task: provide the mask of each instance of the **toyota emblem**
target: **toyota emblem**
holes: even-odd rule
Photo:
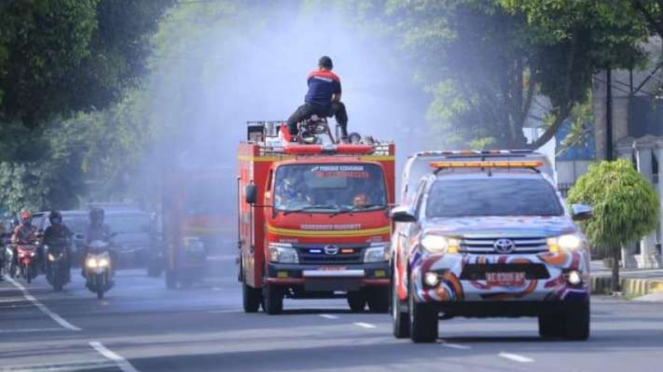
[[[495,241],[494,246],[495,251],[499,253],[510,253],[515,249],[515,245],[513,241],[509,239],[499,239]]]
[[[324,247],[324,250],[325,254],[330,255],[335,255],[339,253],[339,247],[337,246],[332,245],[328,245]]]

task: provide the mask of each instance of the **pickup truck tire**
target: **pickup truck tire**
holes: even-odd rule
[[[434,304],[422,303],[417,303],[414,299],[413,281],[410,279],[409,300],[410,322],[410,336],[413,342],[418,343],[432,343],[437,341],[439,329],[438,311],[434,306]]]
[[[283,292],[279,288],[269,284],[265,284],[263,288],[263,304],[265,312],[269,315],[275,315],[281,313],[283,310]]]
[[[391,293],[391,308],[393,328],[393,332],[394,336],[398,339],[410,337],[410,319],[409,312],[402,312],[401,309],[404,304],[399,300],[397,293],[397,289],[396,289],[392,278]]]
[[[550,314],[542,314],[538,316],[539,335],[545,339],[561,338],[564,334],[564,324],[563,314],[555,313]]]
[[[564,338],[568,340],[581,341],[587,340],[590,335],[590,306],[589,301],[571,305],[566,307],[565,312]]]
[[[245,313],[254,313],[258,311],[260,307],[262,300],[262,293],[261,291],[247,285],[245,281],[242,281],[243,307]]]
[[[389,288],[377,288],[371,290],[368,294],[367,298],[368,306],[371,312],[376,313],[389,313],[390,297],[390,293]]]
[[[348,292],[347,297],[347,301],[350,308],[352,312],[363,312],[365,308],[367,303],[366,298],[362,292],[356,291],[358,292]]]

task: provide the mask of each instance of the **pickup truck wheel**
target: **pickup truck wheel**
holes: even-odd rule
[[[410,336],[410,318],[408,312],[402,312],[401,309],[405,304],[398,298],[397,289],[395,288],[395,284],[392,283],[391,290],[391,307],[393,326],[393,333],[396,339],[406,338]]]
[[[566,307],[565,312],[564,334],[564,338],[568,340],[581,341],[587,340],[590,335],[590,305],[589,301],[571,305]]]
[[[350,308],[352,312],[363,312],[366,306],[366,297],[360,292],[348,292],[347,297],[347,301]]]
[[[377,288],[370,291],[367,298],[368,306],[371,312],[376,313],[389,313],[389,304],[390,299],[389,294],[389,288]]]
[[[283,292],[277,287],[269,284],[265,284],[263,288],[263,295],[264,307],[266,314],[273,315],[281,313],[283,309]]]
[[[245,281],[242,281],[243,307],[245,313],[254,313],[258,311],[260,307],[262,300],[262,294],[261,290],[248,286]]]
[[[418,343],[432,343],[437,341],[439,329],[438,331],[439,322],[438,312],[434,306],[434,304],[422,303],[418,303],[414,300],[415,294],[413,287],[413,281],[410,279],[409,300],[410,322],[410,335],[413,342]]]

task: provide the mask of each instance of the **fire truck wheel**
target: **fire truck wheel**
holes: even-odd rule
[[[366,306],[366,298],[362,292],[348,292],[347,299],[348,304],[352,312],[363,312]]]
[[[263,304],[266,314],[273,315],[281,313],[283,309],[283,293],[281,289],[275,286],[267,284],[263,288],[263,298],[264,304]]]
[[[261,290],[248,286],[243,280],[242,284],[243,292],[243,308],[246,313],[254,313],[258,311],[261,305],[262,299],[262,295]]]
[[[368,302],[368,306],[371,312],[376,313],[389,313],[389,300],[390,300],[388,288],[376,288],[369,291],[367,298]]]

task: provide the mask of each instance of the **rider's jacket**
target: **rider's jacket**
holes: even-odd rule
[[[90,224],[87,228],[85,234],[85,243],[89,243],[96,240],[108,241],[110,238],[110,229],[108,225],[102,224]]]
[[[37,229],[35,226],[21,224],[15,228],[12,237],[12,242],[17,243],[25,244],[29,243],[36,237]]]
[[[335,94],[341,94],[341,85],[340,78],[332,72],[327,70],[313,70],[308,76],[308,91],[305,97],[305,102],[322,108],[329,108],[332,104],[332,96]]]
[[[72,233],[66,225],[62,224],[58,226],[54,224],[45,229],[43,240],[44,238],[44,244],[49,245],[53,245],[62,244],[68,240],[72,234]]]

